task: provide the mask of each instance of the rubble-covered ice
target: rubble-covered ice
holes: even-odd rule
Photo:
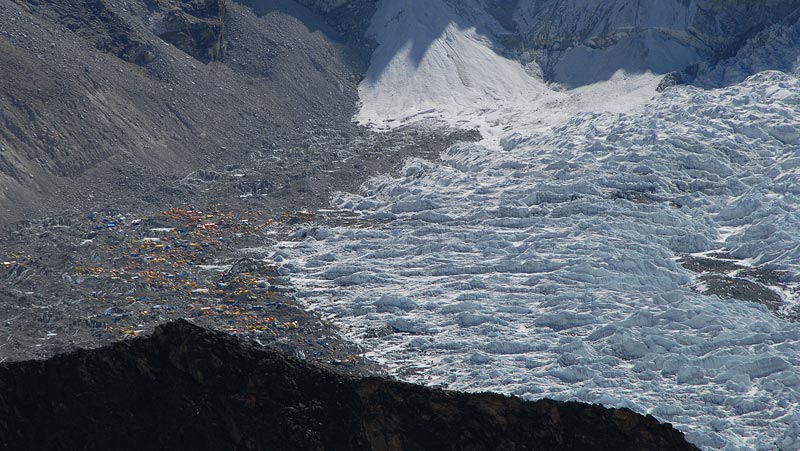
[[[677,256],[721,249],[754,266],[772,270],[786,287],[795,287],[800,275],[800,135],[796,134],[800,108],[800,81],[796,75],[773,71],[760,73],[737,85],[715,91],[686,87],[669,90],[641,111],[626,114],[584,113],[547,132],[511,133],[497,146],[490,142],[457,144],[444,153],[439,163],[411,159],[397,177],[381,176],[368,181],[360,194],[340,194],[334,207],[384,219],[370,227],[336,227],[321,240],[285,243],[295,268],[292,278],[313,307],[331,316],[402,379],[464,390],[493,390],[531,398],[552,397],[628,407],[674,424],[703,449],[796,449],[800,404],[800,325],[781,319],[761,304],[703,295],[692,289],[692,277],[677,261]],[[797,308],[797,288],[784,291],[784,309]],[[389,327],[391,333],[372,333]]]

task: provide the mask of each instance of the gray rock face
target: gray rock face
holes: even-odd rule
[[[334,28],[325,26],[322,17],[293,2],[254,1],[247,4],[213,0],[137,0],[123,3],[100,0],[82,0],[17,2],[0,0],[0,224],[59,211],[63,206],[85,203],[90,195],[99,201],[118,204],[118,198],[163,202],[165,181],[178,179],[213,162],[223,165],[250,159],[250,155],[281,158],[279,163],[298,159],[276,154],[275,149],[293,149],[300,140],[322,135],[322,130],[335,129],[345,138],[358,132],[349,120],[356,110],[358,80],[366,58],[365,52],[352,50]]]
[[[55,1],[51,0],[35,0],[31,2],[16,2],[30,13],[56,25],[63,27],[95,46],[98,50],[115,55],[123,61],[140,65],[145,64],[153,60],[155,56],[155,49],[153,45],[135,34],[135,28],[119,14],[112,5],[104,1],[76,0]],[[23,21],[26,17],[20,17]]]
[[[371,47],[371,42],[365,40],[365,33],[370,23],[371,18],[376,11],[378,0],[296,0],[302,5],[324,16],[327,22],[348,37],[355,43],[364,43]]]
[[[641,1],[619,0],[486,0],[495,7],[489,11],[506,11],[510,5],[516,8],[509,22],[508,17],[497,17],[512,32],[502,40],[524,58],[533,59],[541,64],[547,77],[573,86],[580,85],[606,78],[619,68],[635,71],[651,70],[664,73],[679,70],[698,61],[715,61],[733,54],[752,36],[774,24],[797,18],[800,11],[800,0],[762,0],[745,2],[726,0],[647,0]],[[580,74],[571,73],[578,64],[584,69]]]
[[[800,7],[800,0],[763,0],[743,2],[724,0],[656,0],[635,1],[625,0],[600,1],[572,0],[529,0],[519,2],[514,17],[516,28],[528,44],[538,47],[549,46],[563,49],[571,46],[582,45],[593,47],[603,47],[618,41],[622,38],[649,29],[654,29],[679,39],[701,45],[714,52],[723,53],[766,26],[781,21]]]
[[[150,23],[150,28],[156,35],[199,60],[205,62],[222,59],[225,44],[223,32],[228,0],[191,0],[187,1],[167,0],[155,0],[148,4],[148,7],[155,10],[149,19]]]
[[[351,0],[299,0],[299,4],[300,3],[309,8],[323,12],[329,12],[334,9],[342,6],[349,3],[355,3]]]

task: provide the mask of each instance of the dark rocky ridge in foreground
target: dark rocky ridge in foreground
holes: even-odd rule
[[[676,429],[628,410],[545,400],[531,403],[495,394],[468,394],[440,391],[378,378],[356,378],[315,367],[268,350],[247,345],[229,336],[180,321],[162,326],[150,337],[136,339],[90,351],[80,351],[43,361],[19,362],[0,366],[0,447],[4,449],[243,449],[510,449],[567,450],[695,450]]]

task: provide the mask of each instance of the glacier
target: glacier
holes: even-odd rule
[[[658,70],[618,71],[606,80],[567,90],[548,85],[534,68],[499,54],[491,37],[492,20],[470,27],[447,2],[402,0],[381,3],[372,26],[378,44],[370,71],[360,89],[362,108],[355,120],[382,129],[425,120],[479,129],[485,138],[479,142],[454,144],[436,161],[410,159],[398,173],[370,178],[357,193],[337,193],[323,223],[282,243],[278,256],[306,304],[332,321],[402,380],[461,390],[502,392],[532,399],[546,397],[630,408],[673,424],[701,448],[711,450],[800,450],[800,317],[800,64],[796,54],[800,33],[793,27],[772,28],[729,60],[699,75],[708,86],[678,86],[657,94]],[[773,273],[780,308],[708,294],[701,280],[678,261],[686,255],[705,256],[724,253],[739,264]]]

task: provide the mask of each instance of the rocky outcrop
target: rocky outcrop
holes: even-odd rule
[[[298,0],[298,2],[309,8],[322,12],[326,13],[331,11],[342,6],[354,3],[356,2],[353,0]],[[374,0],[372,1],[374,4]]]
[[[151,0],[147,6],[154,11],[149,19],[150,29],[158,36],[199,60],[205,62],[222,59],[224,55],[225,42],[224,37],[224,26],[228,0]]]
[[[351,42],[367,44],[368,47],[374,45],[365,35],[371,20],[377,8],[378,0],[297,0],[297,2],[313,11],[322,14],[328,24],[334,27],[350,40]]]
[[[452,393],[376,378],[355,378],[309,365],[280,354],[240,342],[234,338],[180,321],[162,326],[150,338],[141,338],[98,349],[57,356],[49,360],[0,365],[0,448],[11,450],[34,449],[213,449],[217,450],[296,449],[423,449],[652,450],[694,450],[674,428],[625,409],[606,409],[600,406],[550,401],[526,402],[501,395]]]
[[[513,16],[516,31],[522,35],[529,46],[539,47],[546,46],[557,49],[580,45],[603,47],[614,43],[626,36],[637,34],[649,29],[665,33],[686,41],[691,41],[721,55],[730,54],[730,47],[737,47],[760,30],[784,19],[800,7],[800,0],[763,0],[743,2],[734,2],[726,0],[687,0],[641,1],[619,0],[608,1],[592,0],[494,0],[507,8],[511,4],[516,4],[516,12]]]
[[[800,0],[764,0],[741,2],[722,0],[663,0],[641,1],[619,0],[492,0],[490,10],[511,32],[501,38],[524,59],[533,59],[542,65],[546,76],[569,85],[578,85],[606,78],[618,69],[633,71],[651,70],[665,74],[702,61],[714,62],[732,55],[750,38],[772,25],[797,18]],[[509,19],[507,12],[510,8],[515,11]],[[577,75],[569,74],[576,71],[584,72]]]

